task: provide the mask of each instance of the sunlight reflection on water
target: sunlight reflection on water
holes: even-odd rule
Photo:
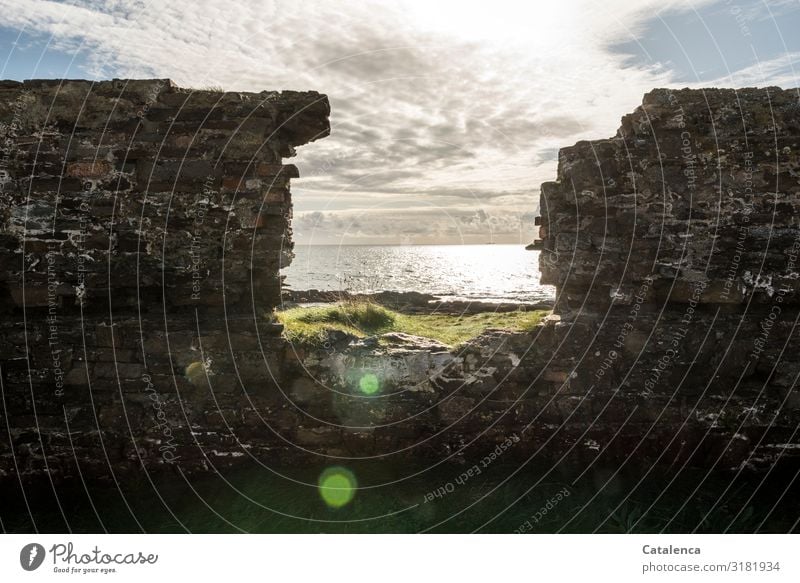
[[[541,285],[538,265],[539,251],[526,251],[522,245],[432,245],[410,246],[298,246],[295,250],[295,258],[291,266],[283,270],[287,285],[293,289],[344,290],[365,293],[384,291],[414,291],[437,295],[445,299],[459,299],[493,301],[517,301],[534,302],[554,298],[554,287]]]

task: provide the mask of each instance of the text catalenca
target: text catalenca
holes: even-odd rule
[[[659,546],[653,546],[646,544],[642,548],[642,552],[645,554],[700,554],[700,548],[696,547],[677,547],[670,545],[665,547]]]

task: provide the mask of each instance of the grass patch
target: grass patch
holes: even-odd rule
[[[326,306],[293,308],[277,312],[277,320],[285,326],[284,333],[290,341],[314,344],[322,343],[326,340],[328,331],[339,330],[361,337],[393,331],[398,314],[374,303],[362,302],[343,302]]]
[[[416,315],[401,314],[374,303],[363,302],[346,302],[317,307],[299,307],[277,312],[277,318],[285,327],[284,333],[290,341],[303,343],[318,344],[326,341],[329,330],[339,330],[361,337],[390,332],[400,332],[430,338],[452,346],[462,343],[479,335],[488,328],[501,328],[516,331],[530,330],[539,323],[546,311],[520,311],[500,313],[485,313],[462,315],[432,314]]]
[[[515,312],[469,314],[460,316],[443,314],[421,315],[398,315],[399,327],[398,331],[434,339],[449,345],[454,346],[476,337],[488,329],[495,328],[508,329],[514,331],[526,331],[535,327],[547,313],[546,311],[513,311]]]

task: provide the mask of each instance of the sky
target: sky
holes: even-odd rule
[[[640,104],[644,93],[656,87],[800,86],[800,0],[565,0],[546,2],[495,0],[294,1],[278,0],[88,0],[82,1],[0,0],[0,78],[168,78],[185,87],[251,91],[292,89],[321,91],[331,99],[331,136],[300,148],[294,160],[302,177],[293,181],[295,242],[302,244],[528,243],[535,237],[540,183],[555,179],[558,149],[582,140],[613,136],[622,116]]]

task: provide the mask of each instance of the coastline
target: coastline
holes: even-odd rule
[[[444,299],[440,296],[417,292],[384,291],[375,293],[354,293],[343,290],[327,291],[314,289],[306,290],[282,289],[282,309],[312,304],[328,304],[347,301],[369,301],[408,314],[429,314],[433,313],[454,314],[473,314],[491,312],[531,311],[540,310],[552,310],[555,300],[543,300],[535,302],[517,302],[505,300],[498,301],[478,300],[462,300]]]

